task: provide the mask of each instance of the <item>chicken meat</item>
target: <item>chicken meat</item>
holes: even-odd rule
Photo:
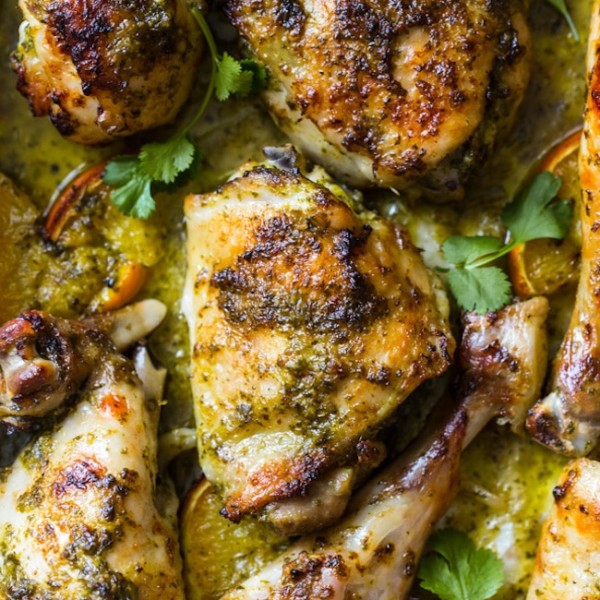
[[[582,191],[581,214],[581,234],[582,238],[581,271],[576,300],[569,327],[555,361],[549,394],[532,409],[527,425],[530,432],[536,440],[554,450],[570,456],[582,456],[588,454],[596,445],[600,436],[600,101],[600,0],[596,0],[593,7],[587,64],[589,85],[579,159],[579,172]]]
[[[535,298],[526,302],[510,306],[497,313],[484,316],[468,315],[460,352],[462,370],[461,401],[448,413],[439,419],[438,425],[423,433],[406,455],[397,459],[360,490],[342,521],[330,529],[301,539],[261,571],[226,594],[222,600],[278,600],[298,598],[316,600],[402,600],[408,596],[423,548],[436,523],[448,509],[457,486],[461,451],[495,414],[518,414],[535,399],[541,388],[545,371],[538,366],[546,361],[545,321],[548,310],[547,300]]]
[[[14,464],[3,472],[0,481],[0,597],[34,600],[115,600],[129,598],[144,600],[184,600],[174,511],[167,510],[173,506],[166,494],[159,510],[156,481],[157,469],[157,431],[159,408],[165,372],[152,367],[145,349],[138,347],[133,362],[118,353],[107,337],[98,330],[93,337],[90,332],[86,351],[96,343],[94,365],[86,381],[78,390],[76,402],[66,415],[23,450]],[[65,383],[72,375],[67,371],[64,375]],[[76,377],[71,385],[79,385]]]
[[[378,431],[410,393],[423,382],[446,371],[455,346],[446,318],[447,300],[403,229],[367,211],[354,210],[348,193],[328,180],[321,168],[303,175],[293,153],[283,153],[270,163],[244,165],[240,174],[213,193],[188,197],[184,203],[187,222],[187,277],[183,303],[190,330],[192,347],[192,379],[200,461],[207,478],[221,490],[225,499],[224,514],[234,521],[249,513],[262,513],[288,535],[320,527],[341,515],[356,474],[379,464],[385,452],[377,439]],[[295,504],[292,515],[279,504],[286,499]],[[315,486],[325,481],[319,501],[314,501]]]
[[[538,550],[532,582],[527,596],[527,600],[600,600],[600,463],[587,459],[581,458],[573,461],[566,466],[561,476],[559,484],[552,490],[555,502],[550,516],[544,526]]]
[[[33,310],[25,312],[0,327],[0,421],[16,427],[24,427],[38,419],[51,413],[75,396],[80,386],[106,355],[110,355],[115,348],[122,350],[144,337],[158,326],[165,316],[166,308],[161,302],[150,299],[129,306],[119,311],[77,321],[57,318],[45,312]],[[99,329],[110,336],[99,335]]]
[[[135,0],[125,3],[118,0],[20,0],[19,4],[24,16],[17,49],[13,55],[12,65],[18,76],[18,89],[28,100],[33,114],[39,116],[48,115],[61,134],[74,141],[87,144],[101,143],[165,124],[172,121],[187,99],[194,81],[202,49],[202,39],[186,0]]]
[[[352,186],[413,187],[440,198],[460,198],[465,177],[478,164],[498,132],[507,129],[522,98],[529,79],[530,43],[522,0],[426,0],[393,2],[389,0],[328,0],[316,3],[310,0],[229,0],[227,6],[229,17],[242,36],[250,54],[267,67],[270,77],[263,99],[276,122],[305,154],[333,174],[339,180]]]

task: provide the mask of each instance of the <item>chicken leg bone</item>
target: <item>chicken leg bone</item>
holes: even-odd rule
[[[579,162],[579,168],[583,199],[581,206],[582,236],[582,255],[581,274],[574,308],[569,327],[554,364],[551,392],[533,408],[527,422],[527,428],[536,440],[554,450],[570,456],[581,456],[590,452],[596,444],[600,435],[600,153],[600,0],[596,0],[594,5],[588,54],[588,67],[589,87]]]
[[[114,313],[80,321],[73,321],[57,318],[41,311],[31,310],[24,313],[0,327],[0,420],[15,426],[24,426],[33,418],[44,416],[57,408],[75,392],[102,358],[116,349],[124,349],[151,332],[162,321],[166,310],[163,304],[155,300],[145,300]],[[111,339],[100,334],[98,330],[104,330]]]

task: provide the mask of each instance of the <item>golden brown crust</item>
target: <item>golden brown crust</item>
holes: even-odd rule
[[[163,124],[172,119],[186,99],[192,84],[201,49],[200,35],[184,0],[135,0],[125,3],[114,0],[53,0],[36,1],[20,0],[25,19],[19,46],[13,57],[13,68],[18,76],[18,89],[29,101],[32,111],[36,116],[49,115],[55,125],[63,135],[84,143],[95,143]]]
[[[531,587],[527,596],[528,600],[560,600],[566,598],[574,600],[597,600],[600,596],[599,586],[600,568],[600,463],[584,459],[578,459],[570,463],[564,468],[560,480],[553,491],[554,503],[551,513],[542,530]]]
[[[600,2],[596,1],[594,5],[588,54],[588,77],[589,85],[579,159],[579,171],[582,194],[581,210],[582,260],[581,272],[574,309],[569,327],[554,363],[550,394],[535,406],[528,419],[528,429],[536,440],[556,451],[572,456],[586,455],[594,448],[600,437],[600,141]]]
[[[403,187],[436,168],[446,159],[446,195],[451,195],[460,183],[456,175],[463,154],[477,151],[481,126],[487,113],[497,122],[503,112],[513,112],[525,90],[528,68],[528,39],[520,1],[454,0],[392,3],[387,0],[345,0],[320,2],[292,0],[229,0],[228,16],[247,42],[251,52],[268,67],[271,75],[270,87],[264,97],[277,122],[309,156],[349,183]]]
[[[325,187],[311,182],[297,171],[258,167],[225,184],[214,194],[186,198],[188,233],[188,276],[184,302],[192,339],[192,377],[201,461],[208,478],[224,490],[227,517],[238,519],[246,512],[258,512],[269,503],[306,492],[309,485],[334,465],[356,463],[368,442],[406,396],[423,381],[444,371],[450,363],[454,343],[446,322],[436,305],[435,290],[419,255],[401,229],[366,212],[360,216]]]

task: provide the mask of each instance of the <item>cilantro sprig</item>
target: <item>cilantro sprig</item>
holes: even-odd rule
[[[428,552],[421,561],[418,573],[421,587],[438,595],[441,600],[486,600],[492,597],[504,583],[503,563],[490,549],[477,549],[473,541],[465,534],[452,528],[435,532],[428,542]]]
[[[562,180],[547,171],[537,175],[529,185],[503,210],[502,219],[510,234],[509,243],[503,243],[501,239],[491,236],[451,236],[441,245],[446,261],[456,266],[447,272],[448,284],[452,293],[461,307],[467,310],[474,310],[480,314],[501,309],[510,301],[511,286],[507,276],[498,266],[487,266],[510,252],[517,246],[532,240],[543,238],[563,239],[568,231],[572,214],[571,202],[556,199]]]
[[[559,11],[567,23],[570,29],[574,39],[578,42],[580,41],[580,36],[578,31],[567,7],[565,0],[546,0],[549,4]]]
[[[203,98],[195,114],[189,123],[165,142],[155,142],[144,144],[137,155],[129,155],[117,156],[108,163],[102,175],[104,182],[113,187],[110,199],[117,208],[127,215],[142,219],[148,219],[154,211],[156,206],[152,193],[152,188],[154,183],[172,184],[178,176],[188,170],[199,153],[198,149],[190,138],[190,131],[203,116],[213,95],[220,101],[224,101],[234,95],[242,97],[261,91],[266,87],[266,69],[252,60],[237,60],[226,52],[220,55],[211,31],[202,13],[194,7],[192,12],[205,38],[211,57],[211,76]]]

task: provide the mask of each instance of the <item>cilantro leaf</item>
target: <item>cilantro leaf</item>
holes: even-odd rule
[[[147,219],[153,212],[155,208],[155,202],[151,194],[150,186],[151,182],[147,178],[136,173],[128,182],[112,191],[111,196],[111,202],[125,214],[136,218]]]
[[[195,147],[185,134],[180,134],[162,143],[149,143],[142,146],[139,155],[139,161],[141,170],[153,181],[158,181],[168,184],[173,183],[178,175],[188,169],[193,161],[195,153]]]
[[[108,185],[116,187],[123,186],[131,180],[136,175],[139,162],[137,157],[133,155],[123,155],[115,157],[109,162],[107,164],[102,174],[103,181]]]
[[[153,198],[151,186],[153,182],[172,183],[180,173],[188,169],[194,159],[195,147],[189,140],[185,134],[179,134],[163,143],[151,143],[143,145],[138,156],[128,155],[115,157],[107,165],[102,175],[103,181],[114,188],[110,195],[112,203],[122,212],[127,215],[142,219],[148,219],[155,210],[155,202]]]
[[[502,241],[498,238],[490,236],[475,236],[471,237],[454,235],[446,239],[442,246],[442,249],[446,259],[453,264],[468,264],[479,258],[499,251],[503,246]]]
[[[188,135],[191,129],[204,114],[214,93],[218,100],[225,100],[234,94],[242,96],[258,92],[265,88],[267,75],[266,69],[254,61],[247,59],[238,61],[226,52],[219,56],[213,35],[202,13],[196,8],[192,8],[192,13],[204,35],[211,54],[212,66],[211,78],[199,107],[191,121],[180,131],[165,142],[154,142],[143,145],[138,156],[118,156],[109,162],[103,172],[102,177],[105,182],[114,188],[111,193],[111,201],[125,214],[143,219],[149,218],[155,209],[155,202],[152,196],[152,183],[172,184],[180,174],[188,170],[198,152]]]
[[[267,72],[266,68],[254,60],[248,59],[242,59],[240,62],[243,71],[248,72],[252,72],[253,77],[252,82],[252,86],[249,93],[256,94],[265,90],[267,86]]]
[[[511,285],[506,274],[499,267],[469,268],[456,267],[447,273],[449,288],[462,309],[473,310],[480,314],[501,309],[511,300]]]
[[[266,82],[266,70],[255,62],[247,59],[239,62],[225,51],[221,57],[215,57],[217,72],[215,79],[215,96],[221,101],[227,100],[232,95],[246,96],[255,90],[259,91]]]
[[[504,578],[502,561],[490,550],[476,548],[472,540],[464,533],[451,529],[447,529],[436,532],[431,538],[428,545],[431,552],[422,559],[417,576],[421,579],[421,587],[436,594],[443,600],[486,600],[494,595],[502,586]]]
[[[561,179],[548,172],[543,172],[536,176],[530,185],[517,195],[514,201],[505,208],[502,217],[511,234],[511,240],[515,243],[523,243],[534,239],[545,238],[551,238],[562,239],[567,234],[570,222],[572,209],[569,202],[555,200],[562,183]]]
[[[546,0],[549,4],[559,11],[567,23],[575,40],[578,42],[580,41],[579,33],[574,23],[564,0]]]

